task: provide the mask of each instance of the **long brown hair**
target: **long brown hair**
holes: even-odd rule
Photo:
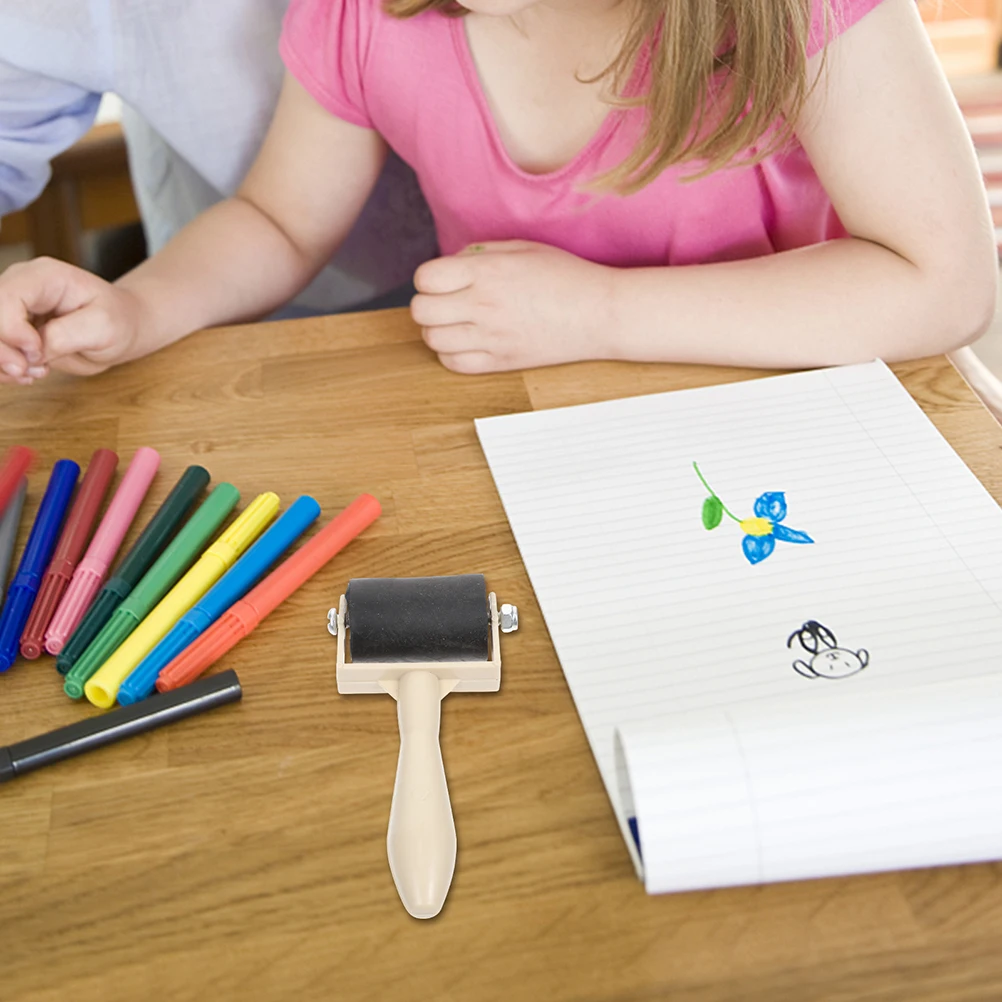
[[[637,11],[618,55],[600,76],[610,79],[614,105],[645,107],[647,124],[644,134],[625,161],[595,181],[599,187],[627,194],[640,190],[671,165],[693,164],[687,179],[697,179],[724,167],[755,163],[785,144],[812,88],[807,71],[807,49],[813,0],[625,0],[634,4]],[[454,0],[384,0],[385,8],[392,17],[407,18],[432,9],[452,17],[466,13]],[[649,85],[644,93],[632,94],[629,87],[640,62],[649,63]],[[752,154],[748,151],[769,133],[767,144]],[[816,0],[824,4],[826,26],[829,18],[828,0]]]

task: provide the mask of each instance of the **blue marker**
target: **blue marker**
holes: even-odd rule
[[[312,497],[305,495],[297,499],[266,533],[255,543],[200,601],[183,616],[171,630],[125,679],[118,691],[117,698],[120,705],[130,705],[152,694],[160,671],[164,668],[227,610],[250,590],[271,566],[320,515],[320,506]]]
[[[54,466],[16,574],[8,591],[0,618],[0,672],[6,671],[14,662],[18,654],[20,638],[35,600],[44,573],[52,556],[80,471],[78,464],[69,460],[59,460]]]

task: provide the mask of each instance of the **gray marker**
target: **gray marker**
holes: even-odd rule
[[[0,522],[0,605],[4,599],[8,574],[18,533],[22,511],[27,491],[27,478],[22,478],[16,492],[11,498]]]

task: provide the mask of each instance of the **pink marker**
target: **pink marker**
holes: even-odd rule
[[[83,617],[104,582],[119,548],[146,494],[159,467],[160,456],[153,448],[141,447],[135,454],[109,507],[83,559],[77,567],[45,635],[45,648],[52,656],[59,653]]]

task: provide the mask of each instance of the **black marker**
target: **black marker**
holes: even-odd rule
[[[140,702],[80,721],[50,732],[0,749],[0,783],[53,763],[228,703],[239,701],[243,694],[236,671],[227,670],[164,694],[158,694]]]

